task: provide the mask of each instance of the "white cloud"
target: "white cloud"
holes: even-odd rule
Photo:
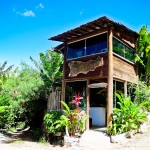
[[[41,2],[40,4],[35,7],[38,8],[42,8],[43,10],[44,6]]]
[[[86,9],[82,9],[79,14],[82,15],[83,15],[83,14],[85,10]]]
[[[31,10],[25,10],[23,13],[19,13],[23,16],[28,17],[34,17],[35,15],[35,13]]]
[[[13,8],[13,11],[18,15],[20,15],[26,17],[34,17],[35,16],[35,12],[37,12],[36,8],[37,9],[44,9],[44,5],[41,3],[37,5],[34,10],[30,10],[24,9],[24,11],[23,12],[15,10],[17,9],[15,8]]]
[[[25,8],[24,12],[21,12],[17,11],[14,7],[13,10],[15,13],[15,14],[20,15],[26,17],[34,17],[35,15],[35,13],[31,10],[26,10]]]

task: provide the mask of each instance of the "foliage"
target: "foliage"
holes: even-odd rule
[[[39,73],[35,70],[24,63],[23,65],[22,63],[22,70],[18,72],[16,76],[12,76],[8,78],[6,82],[2,87],[0,98],[0,107],[5,106],[7,106],[6,109],[5,113],[9,116],[5,117],[5,122],[3,119],[3,125],[1,126],[5,127],[4,126],[8,128],[11,126],[16,126],[18,122],[22,121],[26,123],[26,125],[31,125],[32,122],[35,121],[34,119],[38,112],[40,112],[43,108],[45,104],[45,96],[44,98],[45,93],[44,88],[44,84],[40,77]],[[4,119],[3,114],[0,114],[0,118]],[[9,113],[6,112],[8,111]]]
[[[0,128],[4,127],[7,123],[9,114],[9,111],[8,106],[0,106]]]
[[[37,128],[33,130],[33,135],[32,133],[33,137],[32,137],[34,141],[41,142],[44,141],[43,136],[42,130],[38,128]],[[42,140],[43,141],[41,141],[41,140]]]
[[[2,64],[0,64],[0,92],[2,90],[2,86],[6,81],[9,76],[10,76],[11,72],[12,69],[14,65],[12,65],[6,68],[7,64],[7,61],[6,61]]]
[[[137,40],[137,50],[138,54],[136,60],[141,64],[143,65],[139,66],[139,70],[140,68],[139,72],[142,73],[141,76],[142,74],[145,75],[145,72],[148,77],[150,74],[150,64],[149,66],[150,62],[150,31],[149,33],[146,26],[143,26],[140,31],[139,34],[139,36]]]
[[[77,109],[71,110],[70,109],[67,104],[63,101],[60,102],[63,104],[63,105],[65,109],[63,110],[65,114],[60,117],[60,120],[59,120],[55,122],[58,125],[55,127],[59,128],[60,126],[64,126],[66,129],[66,135],[69,136],[76,136],[77,133],[82,133],[85,129],[85,122],[88,116],[84,114],[84,112]]]
[[[120,95],[116,93],[116,97],[117,96],[119,100],[118,105],[119,103],[120,108],[115,108],[113,112],[112,119],[112,123],[108,128],[108,133],[112,135],[120,134],[131,130],[138,129],[140,126],[140,124],[147,120],[146,114],[144,110],[143,105],[145,105],[145,102],[138,104],[138,105],[133,103],[130,98],[131,97],[126,97],[122,95],[120,97]]]
[[[7,61],[6,61],[1,65],[0,63],[0,127],[2,128],[6,127],[7,128],[20,126],[20,122],[24,122],[26,126],[30,125],[31,126],[38,126],[39,127],[43,120],[43,112],[46,106],[47,102],[47,92],[49,93],[48,94],[56,89],[56,87],[60,86],[62,84],[57,82],[62,80],[59,79],[62,75],[62,73],[61,66],[63,62],[63,58],[61,54],[50,50],[45,53],[46,54],[40,53],[40,57],[41,63],[39,64],[31,58],[38,70],[35,69],[29,66],[25,63],[22,63],[21,66],[22,67],[20,71],[16,69],[17,70],[12,70],[13,65],[12,65],[7,68],[6,69]],[[15,72],[18,71],[17,73]]]
[[[55,122],[58,120],[60,120],[60,116],[62,115],[62,112],[58,110],[54,110],[49,112],[44,116],[44,120],[46,128],[46,131],[47,129],[48,133],[52,133],[55,134],[55,133],[64,131],[64,127],[62,126],[60,126],[56,128],[56,126]]]
[[[63,58],[61,54],[51,51],[47,51],[46,54],[41,53],[40,56],[41,63],[40,64],[36,63],[37,62],[32,59],[32,60],[38,69],[38,70],[31,67],[24,63],[21,64],[21,70],[12,70],[13,65],[7,68],[6,67],[7,62],[5,62],[1,65],[0,66],[0,128],[2,128],[6,127],[7,128],[20,126],[19,125],[20,122],[24,122],[26,126],[30,125],[31,126],[40,126],[43,120],[44,109],[46,108],[47,100],[47,91],[49,95],[49,93],[56,89],[56,87],[60,86],[61,84],[56,81],[62,81],[60,80],[59,80],[62,75],[61,67]]]
[[[0,63],[0,78],[7,78],[5,77],[10,75],[9,74],[12,69],[14,65],[9,66],[6,70],[7,61],[6,61],[1,65]]]
[[[143,102],[147,102],[145,105],[145,109],[150,112],[150,86],[148,86],[146,82],[142,81],[139,81],[139,82],[136,88],[135,89],[135,94],[136,96],[134,102],[135,100],[135,103],[139,104]]]
[[[45,86],[46,86],[48,91],[49,91],[49,93],[55,90],[58,85],[61,84],[58,82],[61,82],[60,77],[62,77],[62,68],[63,58],[62,54],[59,53],[52,50],[50,50],[45,53],[46,54],[40,53],[40,62],[41,60],[40,64],[38,63],[31,57],[30,58],[36,67],[37,67],[41,77],[44,82]]]

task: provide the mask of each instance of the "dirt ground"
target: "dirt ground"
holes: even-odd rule
[[[104,150],[102,149],[109,150],[150,150],[150,141],[149,143],[150,135],[150,129],[148,132],[141,134],[136,134],[132,139],[128,139],[128,140],[122,143],[117,143],[113,144],[107,141],[107,142],[96,144],[91,142],[89,147],[89,144],[83,146],[73,147],[68,148],[63,146],[64,147],[58,146],[53,146],[47,143],[46,144],[42,144],[35,142],[32,141],[28,139],[24,138],[15,140],[16,141],[0,144],[0,150],[101,150],[99,149]],[[96,136],[91,138],[94,142],[94,138],[98,138]]]

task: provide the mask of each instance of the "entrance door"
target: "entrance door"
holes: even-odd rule
[[[90,91],[90,116],[92,124],[92,126],[94,126],[105,127],[106,125],[106,102],[107,92],[107,88],[91,88]]]

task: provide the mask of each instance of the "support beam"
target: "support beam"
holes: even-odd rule
[[[124,94],[126,98],[127,96],[127,81],[125,81],[124,84]]]
[[[66,87],[65,74],[65,67],[66,57],[67,45],[68,44],[64,43],[65,47],[64,54],[64,59],[63,68],[63,72],[62,85],[62,90],[61,97],[61,101],[65,101],[65,91]],[[63,105],[61,103],[61,109],[63,109]]]
[[[65,101],[65,90],[66,84],[65,80],[62,80],[62,90],[61,97],[61,101]],[[61,109],[63,109],[63,105],[61,103]]]
[[[111,115],[113,112],[113,36],[112,29],[109,29],[108,36],[108,84],[107,99],[107,128],[111,122]]]
[[[90,109],[90,88],[87,86],[90,84],[90,80],[88,78],[87,83],[86,89],[87,97],[87,102],[86,113],[90,118],[89,114],[91,113],[89,113]],[[86,130],[89,130],[89,117],[86,122]]]

